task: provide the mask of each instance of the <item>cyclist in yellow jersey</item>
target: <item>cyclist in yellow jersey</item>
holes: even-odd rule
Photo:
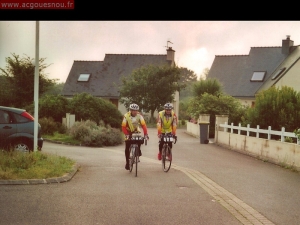
[[[146,123],[142,115],[138,112],[139,108],[140,107],[136,104],[130,104],[129,109],[131,110],[130,111],[124,114],[124,117],[121,125],[122,131],[126,137],[125,142],[125,156],[126,162],[125,169],[129,171],[129,161],[130,149],[129,149],[132,142],[127,140],[129,136],[130,136],[134,133],[141,133],[139,125],[142,127],[144,136],[146,140],[149,140],[148,132]],[[142,154],[140,150],[139,155],[140,157]],[[139,144],[139,149],[141,146],[141,144]]]
[[[166,134],[170,133],[176,136],[177,122],[177,117],[174,111],[173,110],[173,105],[170,103],[166,103],[164,106],[164,110],[163,110],[158,113],[157,121],[157,125],[158,137],[161,139],[162,135],[162,134]],[[160,140],[159,145],[158,160],[161,160],[161,153],[163,145],[163,141],[162,140]],[[172,148],[172,143],[169,143],[170,148]]]

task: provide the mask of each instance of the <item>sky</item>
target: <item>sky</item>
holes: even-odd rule
[[[153,54],[157,55],[166,54],[167,45],[175,51],[175,63],[180,67],[184,67],[195,72],[199,78],[205,68],[210,69],[216,55],[248,55],[251,47],[268,47],[281,46],[283,41],[289,34],[295,45],[300,45],[300,21],[39,21],[39,58],[45,58],[45,64],[50,66],[44,70],[49,79],[57,79],[59,83],[66,81],[74,61],[78,60],[87,61],[103,61],[106,54]],[[34,59],[36,50],[36,21],[0,21],[0,68],[6,69],[6,57],[12,57],[12,53],[24,57],[29,56]]]

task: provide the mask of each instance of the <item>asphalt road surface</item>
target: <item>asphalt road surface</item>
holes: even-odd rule
[[[79,225],[161,225],[228,225],[253,224],[300,225],[299,209],[300,205],[300,180],[299,173],[223,148],[212,143],[206,144],[200,144],[200,140],[185,133],[185,129],[177,129],[178,142],[173,146],[173,160],[171,170],[166,173],[162,171],[161,161],[157,161],[158,143],[155,128],[149,128],[150,139],[147,146],[142,145],[142,154],[138,168],[138,174],[136,178],[134,171],[130,172],[124,169],[125,164],[124,145],[100,148],[63,145],[49,142],[45,142],[42,151],[68,157],[76,160],[80,167],[76,174],[68,182],[46,184],[12,185],[0,185],[0,224],[7,225],[46,225],[50,224]]]

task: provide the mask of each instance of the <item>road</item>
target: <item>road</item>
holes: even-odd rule
[[[28,185],[0,185],[0,224],[11,225],[19,224],[26,225],[54,224],[117,225],[121,224],[142,225],[162,224],[197,225],[228,225],[255,224],[300,225],[299,209],[300,203],[300,182],[299,173],[224,148],[212,143],[208,144],[200,144],[200,140],[187,134],[184,129],[177,129],[178,142],[173,146],[173,162],[170,171],[166,173],[162,171],[161,162],[157,160],[158,142],[155,129],[150,127],[149,132],[150,139],[147,146],[142,146],[142,155],[138,170],[138,176],[124,169],[125,164],[124,145],[100,148],[63,145],[48,142],[44,143],[43,152],[65,156],[76,160],[80,167],[77,173],[67,182],[59,183]]]

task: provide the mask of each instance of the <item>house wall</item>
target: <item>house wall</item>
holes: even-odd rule
[[[253,107],[254,105],[255,99],[253,98],[249,98],[247,99],[238,99],[239,101],[242,105],[248,107],[246,106],[250,107]]]
[[[297,91],[300,91],[300,84],[299,86],[300,80],[300,73],[299,75],[300,67],[300,61],[298,60],[294,66],[288,71],[287,72],[275,85],[275,87],[279,87],[286,86],[290,87]]]

